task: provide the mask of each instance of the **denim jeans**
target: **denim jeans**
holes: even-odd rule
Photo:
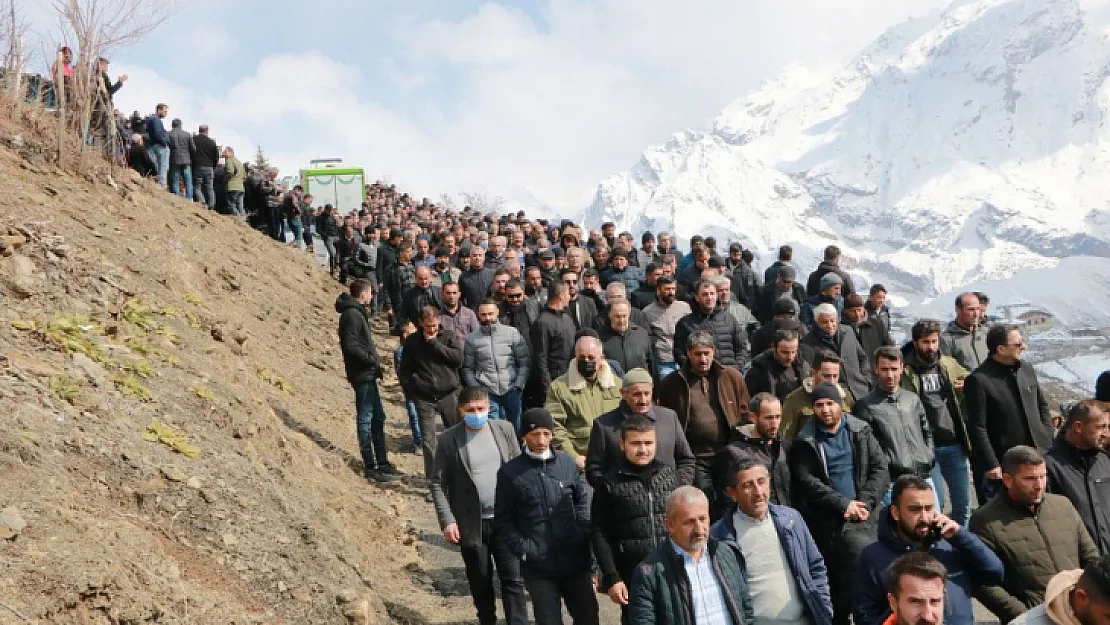
[[[511,423],[516,431],[520,432],[521,406],[521,391],[514,389],[502,395],[495,395],[491,393],[489,396],[490,404],[490,418],[504,420]]]
[[[478,546],[461,547],[467,580],[480,625],[496,625],[497,621],[493,583],[495,567],[500,582],[502,603],[506,625],[527,625],[528,620],[524,586],[520,571],[520,562],[509,550],[503,539],[492,532],[492,521],[484,519],[482,523],[482,541]]]
[[[388,465],[387,447],[384,429],[386,414],[382,404],[377,381],[372,380],[357,383],[354,388],[356,401],[356,424],[360,450],[364,466],[364,471],[369,471],[378,466]]]
[[[937,486],[937,493],[940,498],[940,505],[942,510],[946,499],[944,489],[940,487],[942,480],[947,487],[951,508],[950,518],[962,526],[966,526],[971,517],[970,494],[971,481],[969,461],[959,444],[935,447],[936,464],[932,472],[932,479]]]
[[[171,192],[193,200],[193,178],[191,165],[173,165],[170,170],[169,187]],[[184,195],[179,189],[179,179],[184,176],[184,187],[185,185]]]
[[[659,363],[656,365],[657,377],[660,380],[678,369],[677,363],[673,362],[667,363]]]
[[[598,625],[599,619],[597,597],[592,585],[591,573],[587,570],[577,574],[552,579],[536,577],[526,577],[524,581],[532,601],[534,619],[535,625],[562,625],[562,603],[564,603],[574,625]]]
[[[213,168],[207,167],[198,167],[195,172],[194,181],[194,185],[197,198],[211,209],[215,207],[216,201],[214,183],[214,172]]]
[[[158,180],[163,187],[167,187],[168,164],[169,158],[169,150],[168,146],[153,144],[148,147],[148,154],[155,165],[157,169]]]
[[[412,434],[414,446],[418,449],[422,446],[422,436],[419,417],[414,403],[410,400],[406,400],[406,405],[410,428]]]
[[[293,233],[293,243],[299,247],[302,245],[301,241],[303,233],[302,228],[302,223],[300,218],[296,218],[288,220],[288,225]]]
[[[227,206],[228,214],[239,216],[245,216],[245,211],[243,201],[244,191],[227,191]]]

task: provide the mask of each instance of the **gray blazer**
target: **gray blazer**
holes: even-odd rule
[[[464,450],[466,439],[465,424],[459,423],[445,430],[438,439],[435,453],[434,474],[430,487],[436,512],[441,529],[453,523],[458,523],[460,535],[460,546],[478,546],[482,539],[481,512],[477,490],[472,477],[469,456]],[[521,454],[520,447],[513,425],[507,421],[491,419],[487,423],[491,427],[503,464]]]

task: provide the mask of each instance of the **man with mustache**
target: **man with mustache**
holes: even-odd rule
[[[880,520],[877,541],[865,549],[861,556],[853,590],[853,616],[855,625],[881,625],[891,613],[892,609],[887,600],[884,580],[887,571],[898,556],[908,551],[922,551],[930,554],[943,564],[948,573],[943,621],[947,625],[972,625],[975,621],[972,600],[972,588],[982,585],[996,585],[1002,582],[1004,571],[1002,562],[983,542],[965,527],[942,514],[935,504],[935,495],[930,484],[920,476],[908,474],[895,479],[892,494],[892,502]]]
[[[953,357],[941,354],[940,347],[941,326],[937,320],[923,319],[915,323],[911,330],[912,344],[903,347],[905,366],[900,383],[903,388],[917,394],[925,408],[933,438],[936,463],[931,474],[943,509],[946,489],[941,488],[942,478],[951,499],[951,518],[962,526],[967,524],[971,517],[969,465],[970,442],[964,418],[962,396],[964,380],[969,374]]]
[[[670,536],[636,568],[633,578],[629,607],[629,622],[639,625],[700,625],[730,623],[734,625],[746,625],[753,622],[754,616],[750,595],[737,547],[710,538],[709,503],[702,491],[692,486],[681,486],[668,497],[665,524]],[[673,580],[682,580],[677,586]]]

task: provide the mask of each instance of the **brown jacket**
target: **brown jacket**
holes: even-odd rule
[[[736,369],[725,367],[714,361],[709,375],[717,378],[720,403],[731,428],[749,422],[748,409],[750,398],[743,376]],[[660,405],[675,411],[684,430],[689,426],[689,376],[693,375],[687,367],[683,367],[665,377],[659,384],[657,390],[657,401]]]

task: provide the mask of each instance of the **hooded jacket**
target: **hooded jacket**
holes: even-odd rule
[[[799,356],[794,359],[789,368],[793,375],[793,380],[784,375],[788,369],[776,360],[771,348],[754,358],[750,368],[745,376],[745,380],[748,391],[753,396],[761,392],[768,392],[777,396],[780,402],[784,402],[787,396],[802,385],[803,381],[811,375],[811,368],[808,362],[804,360]]]
[[[953,320],[945,327],[940,336],[940,349],[942,354],[952,356],[962,366],[969,371],[973,371],[980,365],[988,360],[990,353],[986,344],[986,328],[982,326],[977,326],[968,331]]]
[[[1078,582],[1083,573],[1083,569],[1074,569],[1060,572],[1051,579],[1046,589],[1044,603],[1028,611],[1011,621],[1011,625],[1081,625],[1072,608],[1070,602],[1071,591]]]
[[[616,408],[594,419],[587,447],[585,473],[588,484],[596,487],[609,469],[619,466],[625,456],[620,446],[620,425],[631,413],[627,404],[622,400]],[[646,417],[655,424],[656,448],[655,460],[673,468],[678,485],[692,484],[694,479],[695,458],[685,437],[682,426],[674,412],[666,407],[652,405]]]
[[[753,422],[730,429],[731,442],[714,457],[712,468],[712,477],[718,497],[725,501],[730,501],[725,489],[729,482],[731,467],[743,461],[751,460],[766,465],[771,477],[771,503],[783,506],[791,506],[790,486],[790,473],[787,455],[791,442],[779,436],[774,439],[767,439],[760,437]]]
[[[1028,445],[1044,451],[1052,445],[1051,417],[1033,366],[1020,360],[1013,365],[1005,365],[992,358],[988,359],[965,379],[964,394],[967,424],[972,444],[972,459],[978,471],[985,471],[1000,466],[1000,459],[1007,450],[1018,445]]]
[[[510,326],[495,323],[488,326],[482,326],[466,337],[463,352],[462,376],[466,386],[481,386],[494,395],[503,395],[512,390],[522,391],[527,381],[531,366],[531,360],[527,345],[517,330]]]
[[[338,332],[347,380],[354,386],[363,382],[375,381],[381,377],[382,370],[373,339],[366,310],[348,291],[340,294],[335,303],[335,311],[340,314]]]
[[[829,349],[841,356],[841,382],[847,386],[857,401],[871,391],[872,385],[872,379],[870,373],[870,362],[852,330],[843,324],[838,324],[835,336],[829,336],[817,327],[799,341],[810,346],[815,352],[821,349]]]
[[[968,528],[999,556],[1007,571],[1002,584],[977,586],[974,594],[1004,625],[1027,610],[1044,602],[1046,585],[1061,570],[1083,568],[1100,558],[1098,549],[1088,534],[1074,506],[1062,495],[1044,494],[1042,502],[1033,508],[1015,502],[1005,491],[974,511]]]
[[[976,586],[1001,584],[1004,577],[1004,567],[998,557],[978,538],[965,527],[961,527],[951,539],[942,538],[929,547],[928,552],[943,564],[948,573],[946,586],[943,622],[947,625],[972,625],[976,622],[972,600],[972,591]],[[865,548],[860,557],[853,586],[853,622],[857,625],[879,625],[891,614],[887,597],[887,572],[893,561],[903,554],[918,550],[918,546],[903,541],[895,532],[895,523],[888,508],[880,516],[878,530],[878,541]]]
[[[805,605],[805,613],[812,625],[832,625],[833,614],[827,566],[800,514],[792,508],[782,505],[770,504],[768,509],[788,565],[798,586],[800,596]],[[746,565],[743,554],[739,549],[733,517],[732,512],[716,522],[710,529],[710,537],[735,547],[742,569],[747,577]]]
[[[599,363],[595,380],[591,383],[583,377],[576,366],[570,366],[565,373],[553,381],[548,390],[544,407],[553,416],[555,429],[553,433],[553,439],[563,451],[574,457],[587,454],[590,436],[596,418],[618,407],[622,400],[620,392],[622,383],[605,360]]]
[[[896,386],[894,393],[878,388],[856,402],[854,414],[871,425],[873,432],[883,448],[889,460],[889,470],[891,482],[903,475],[910,474],[925,478],[929,477],[935,461],[932,435],[924,406],[916,394]]]
[[[694,331],[707,331],[714,337],[716,344],[715,360],[728,367],[742,369],[750,359],[746,331],[732,315],[718,306],[707,314],[697,305],[691,313],[679,320],[675,328],[673,352],[674,361],[681,366],[687,362],[687,340]]]

